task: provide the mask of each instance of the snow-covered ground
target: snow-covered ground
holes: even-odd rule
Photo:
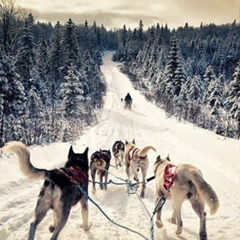
[[[111,61],[112,52],[107,52],[104,56],[102,70],[107,82],[107,91],[104,108],[98,125],[85,131],[79,140],[73,143],[55,143],[47,146],[41,146],[31,147],[31,159],[34,166],[50,169],[64,165],[70,145],[72,144],[75,152],[82,152],[87,145],[90,149],[89,156],[98,149],[110,149],[116,140],[130,141],[134,138],[140,148],[151,144],[157,148],[157,153],[149,151],[150,165],[147,177],[153,176],[153,165],[158,154],[165,157],[168,153],[173,163],[189,163],[198,167],[202,170],[205,179],[215,189],[220,201],[220,208],[214,216],[210,215],[207,207],[207,227],[209,240],[236,240],[240,238],[240,141],[222,137],[206,130],[197,128],[187,123],[180,123],[174,119],[166,117],[163,111],[147,101],[139,92],[134,89],[129,79],[119,71],[119,65]],[[81,219],[80,205],[73,207],[71,214],[65,227],[59,236],[59,240],[73,240],[77,239],[86,240],[126,240],[147,239],[152,240],[150,232],[150,217],[154,209],[154,200],[155,184],[154,180],[147,184],[145,199],[140,199],[138,194],[128,194],[126,186],[110,184],[107,191],[103,191],[98,188],[94,196],[91,192],[92,186],[88,185],[90,196],[114,222],[123,225],[137,233],[119,227],[109,221],[93,204],[89,201],[90,220],[93,224],[91,229],[85,233],[80,227]],[[34,210],[42,181],[31,182],[20,172],[17,157],[12,155],[8,157],[4,155],[0,159],[0,240],[26,240],[28,232],[29,225],[33,218]],[[163,217],[165,228],[161,229],[154,229],[154,240],[173,239],[190,240],[198,239],[199,221],[188,202],[184,203],[182,211],[183,223],[183,232],[179,237],[175,235],[176,226],[167,222],[172,213],[171,204],[167,201],[163,208]],[[50,211],[38,228],[36,235],[36,240],[49,240],[51,235],[48,231],[48,227],[52,222],[52,214]],[[125,169],[110,167],[110,178],[115,182],[124,182],[120,179],[126,179]],[[133,99],[132,110],[124,110],[122,100],[128,91]]]

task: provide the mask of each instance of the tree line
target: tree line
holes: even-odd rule
[[[29,145],[58,141],[71,141],[77,139],[85,127],[97,122],[97,114],[103,105],[103,97],[106,91],[106,84],[100,70],[102,62],[102,55],[105,50],[115,50],[113,60],[123,62],[122,69],[130,78],[136,87],[145,94],[146,98],[165,110],[169,116],[175,116],[180,120],[189,121],[201,127],[209,129],[227,137],[238,137],[240,133],[240,35],[240,25],[235,23],[217,26],[213,24],[193,28],[186,25],[177,29],[170,30],[167,25],[157,24],[145,30],[141,19],[138,28],[132,30],[124,25],[122,29],[107,30],[103,25],[99,26],[95,22],[91,25],[86,21],[82,24],[75,24],[71,18],[67,20],[65,24],[40,23],[36,22],[33,15],[16,6],[13,0],[0,0],[0,145],[11,140],[20,140]]]
[[[64,25],[57,22],[54,26],[50,23],[35,22],[34,16],[23,9],[16,7],[13,0],[0,0],[0,7],[0,120],[0,145],[11,140],[21,140],[29,145],[55,141],[69,141],[77,139],[85,126],[96,123],[97,119],[97,110],[102,107],[103,99],[106,89],[106,85],[100,70],[102,62],[102,53],[107,43],[111,47],[113,37],[107,40],[107,36],[111,36],[103,26],[98,27],[95,22],[90,26],[86,20],[84,24],[76,25],[70,17]]]
[[[114,56],[114,60],[124,62],[122,70],[129,75],[136,87],[145,94],[146,98],[165,110],[168,116],[174,116],[181,120],[187,121],[199,126],[213,131],[224,136],[238,138],[240,137],[240,29],[240,24],[234,23],[217,26],[215,24],[201,25],[197,28],[189,27],[186,22],[186,26],[171,30],[166,26],[157,25],[150,28],[146,31],[143,31],[143,24],[140,20],[139,27],[133,31],[127,30],[125,25],[120,32],[119,43],[118,48]]]

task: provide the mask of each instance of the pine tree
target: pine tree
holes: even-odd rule
[[[80,51],[77,37],[76,32],[76,28],[71,18],[70,18],[63,28],[62,41],[62,45],[61,47],[64,54],[64,61],[65,67],[68,66],[69,62],[72,62],[75,66],[79,67],[80,65]]]
[[[44,104],[50,106],[51,100],[51,95],[52,89],[50,77],[50,69],[48,53],[48,47],[46,42],[44,33],[42,31],[41,35],[40,40],[37,46],[36,59],[36,66],[39,76],[39,81],[40,89],[38,89],[42,100]]]
[[[62,80],[60,74],[60,67],[64,65],[64,60],[63,62],[64,56],[62,55],[64,55],[61,48],[61,44],[62,34],[61,35],[62,28],[59,22],[57,22],[53,30],[51,37],[49,55],[51,72],[52,88],[51,94],[52,102],[58,98],[59,96],[61,81]]]
[[[42,143],[44,139],[40,138],[45,135],[45,131],[44,127],[45,123],[44,118],[44,106],[42,100],[42,99],[39,95],[35,86],[33,85],[32,85],[30,90],[28,93],[28,98],[26,103],[27,107],[27,111],[25,117],[25,126],[24,128],[26,140],[25,138],[25,142],[26,141],[28,145],[35,144],[40,144]]]
[[[240,137],[240,62],[239,60],[237,66],[233,75],[233,78],[229,85],[229,90],[227,98],[225,102],[225,106],[231,118],[236,120],[237,124],[237,136]]]
[[[212,109],[212,113],[215,113],[217,109],[222,108],[223,106],[223,91],[224,87],[223,82],[223,76],[221,75],[214,81],[210,84],[211,86],[212,92],[210,92],[210,95],[207,100],[208,104],[210,105],[213,110]]]
[[[196,74],[192,80],[189,87],[189,94],[188,96],[190,101],[195,101],[199,103],[202,103],[203,101],[205,89],[205,87],[202,80],[200,75],[198,74]]]
[[[210,65],[209,65],[206,70],[204,76],[204,88],[207,90],[203,93],[205,94],[204,97],[204,103],[208,103],[209,98],[211,94],[214,90],[216,77],[214,73],[213,67]]]
[[[163,79],[162,84],[160,84],[160,88],[163,88],[160,90],[164,95],[164,93],[170,95],[170,96],[174,96],[174,95],[178,96],[181,90],[182,85],[185,81],[186,78],[184,72],[183,74],[182,66],[179,49],[177,45],[176,38],[173,38],[172,40],[170,49],[168,59],[166,66],[164,75],[165,75]]]
[[[0,104],[0,119],[1,123],[0,128],[0,146],[5,141],[13,140],[13,133],[14,135],[13,127],[16,127],[16,122],[13,125],[8,122],[9,117],[11,114],[11,121],[16,121],[19,116],[23,115],[25,111],[25,102],[26,100],[24,88],[20,81],[20,78],[16,71],[13,60],[9,57],[7,57],[4,51],[3,52],[0,47],[0,87],[1,91]],[[8,130],[8,132],[5,131]]]
[[[76,70],[76,66],[72,63],[70,63],[65,79],[66,81],[62,84],[61,91],[62,99],[63,99],[62,103],[63,107],[64,115],[67,120],[76,119],[81,119],[83,106],[84,97],[83,96],[84,92],[82,82],[81,83],[82,78],[80,73]]]
[[[32,18],[30,17],[25,21],[25,25],[21,34],[19,38],[18,45],[18,50],[16,58],[16,67],[17,71],[21,78],[21,80],[27,92],[30,90],[30,82],[31,74],[30,72],[33,67],[35,64],[35,57],[33,40],[32,25]]]

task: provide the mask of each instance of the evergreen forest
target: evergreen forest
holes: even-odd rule
[[[59,141],[74,141],[80,136],[85,127],[96,124],[98,120],[98,113],[103,106],[106,89],[106,84],[100,70],[102,63],[102,56],[105,51],[114,51],[113,60],[122,63],[121,71],[128,75],[136,88],[150,101],[163,109],[169,117],[174,116],[180,121],[187,121],[226,137],[240,138],[240,24],[235,21],[226,25],[202,24],[198,27],[184,26],[172,30],[160,23],[146,29],[141,19],[136,29],[127,28],[123,22],[123,28],[107,30],[103,25],[98,26],[96,22],[76,24],[73,19],[66,19],[65,25],[58,22],[54,24],[37,22],[32,14],[12,4],[0,4],[0,146],[11,140],[20,140],[29,145],[47,143]]]

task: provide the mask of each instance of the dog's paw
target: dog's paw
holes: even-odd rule
[[[94,187],[92,190],[93,195],[94,194],[96,193],[96,189]]]
[[[180,235],[182,232],[182,228],[180,227],[178,227],[175,233],[178,235]]]
[[[145,197],[145,193],[143,192],[141,192],[140,197],[143,198]]]
[[[93,223],[89,222],[88,225],[84,224],[81,224],[80,227],[85,231],[87,231],[91,228],[92,224]]]
[[[157,228],[162,228],[163,226],[163,224],[161,220],[157,220],[156,223]]]

